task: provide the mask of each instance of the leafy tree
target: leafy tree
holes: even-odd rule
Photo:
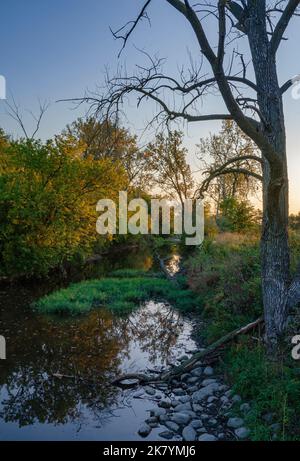
[[[148,145],[146,154],[149,161],[150,169],[153,175],[152,182],[170,198],[177,199],[183,204],[184,200],[192,196],[194,184],[190,167],[187,162],[186,158],[187,154],[187,149],[183,147],[182,143],[183,133],[176,131],[172,131],[166,136],[161,133],[157,135],[154,141]]]
[[[258,149],[254,142],[247,136],[243,132],[232,120],[227,120],[222,122],[222,128],[220,132],[200,141],[199,148],[199,156],[206,169],[205,173],[210,179],[207,184],[207,192],[210,198],[215,202],[217,217],[219,213],[221,203],[228,198],[233,198],[241,200],[246,200],[252,195],[261,189],[261,183],[255,178],[254,174],[261,175],[261,168],[259,163],[255,160],[260,154]],[[226,174],[220,174],[225,168],[225,164],[231,165],[231,160],[239,157],[241,160],[236,161],[230,172],[226,167]],[[253,172],[253,176],[249,176],[249,171]],[[206,188],[205,181],[202,187]],[[244,168],[245,174],[241,173]],[[212,177],[215,172],[215,178]]]
[[[1,272],[8,275],[23,274],[28,275],[46,273],[52,268],[79,254],[84,255],[92,252],[93,245],[99,237],[96,231],[96,202],[103,197],[118,198],[118,192],[127,180],[121,165],[108,159],[93,160],[79,156],[69,148],[65,149],[51,141],[44,143],[31,140],[15,141],[0,149],[0,262]]]
[[[218,224],[222,231],[241,232],[246,231],[254,228],[258,224],[259,220],[259,215],[257,211],[247,200],[239,201],[233,197],[228,197],[222,201],[220,205],[220,209],[221,213],[218,220]]]

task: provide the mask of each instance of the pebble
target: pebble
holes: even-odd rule
[[[217,439],[214,435],[206,433],[202,434],[198,439],[198,441],[205,441],[209,442],[213,441],[217,441]]]
[[[150,433],[152,429],[151,428],[148,424],[144,423],[146,424],[144,424],[139,428],[138,433],[141,437],[147,437]]]
[[[191,417],[188,413],[184,412],[177,412],[172,415],[172,421],[173,421],[180,425],[184,425],[188,424],[191,419]]]
[[[178,432],[179,428],[179,425],[172,421],[167,420],[164,424],[168,429],[174,432]]]
[[[175,412],[189,411],[192,411],[191,403],[189,402],[185,403],[183,403],[176,406],[174,409]]]
[[[198,367],[194,369],[193,369],[191,373],[193,376],[200,377],[202,375],[203,371],[202,367]]]
[[[195,429],[198,429],[203,427],[203,425],[202,420],[198,419],[191,421],[190,426],[191,426]]]
[[[183,440],[188,441],[195,441],[197,436],[196,432],[193,427],[189,426],[186,426],[183,430],[182,434],[183,438]]]
[[[159,436],[162,438],[169,440],[173,438],[174,434],[172,431],[164,431],[160,433],[159,432]]]
[[[236,417],[232,417],[234,418],[229,418],[228,422],[227,423],[228,427],[233,428],[235,429],[243,426],[244,422],[244,420],[240,418]]]
[[[171,400],[169,399],[163,399],[157,404],[162,408],[163,408],[167,409],[171,407]]]
[[[241,427],[234,431],[236,436],[240,439],[245,439],[249,436],[250,432],[249,428]]]
[[[248,413],[249,412],[251,408],[249,403],[244,403],[240,405],[240,411],[244,413]]]
[[[144,389],[147,394],[153,396],[154,396],[156,392],[155,389],[154,389],[151,387],[146,386]]]
[[[209,367],[205,367],[203,371],[203,374],[207,376],[213,375],[214,372],[212,367],[208,366]]]
[[[176,389],[172,389],[174,390],[172,391],[175,396],[182,396],[186,394],[186,392],[181,388],[174,388]]]

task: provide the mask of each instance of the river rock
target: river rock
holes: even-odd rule
[[[177,412],[172,415],[172,421],[180,425],[187,425],[192,418],[191,418],[190,414],[189,414],[185,412]]]
[[[166,410],[163,408],[156,407],[150,410],[150,416],[160,417],[166,414]]]
[[[232,397],[232,402],[235,403],[241,402],[241,400],[242,400],[240,395],[236,394]]]
[[[240,411],[245,414],[246,413],[248,413],[249,412],[251,408],[249,403],[244,403],[240,405]]]
[[[173,438],[174,434],[172,431],[164,431],[160,433],[159,432],[159,436],[162,438],[169,440]]]
[[[203,427],[203,425],[202,420],[198,419],[194,419],[196,420],[191,421],[190,426],[191,426],[195,429],[198,429]]]
[[[150,433],[152,429],[151,428],[148,424],[144,423],[146,424],[144,424],[139,428],[138,433],[141,437],[147,437]]]
[[[193,377],[189,377],[187,380],[187,383],[190,384],[194,384],[198,382],[199,380],[199,378],[195,376],[191,376]]]
[[[183,395],[185,396],[180,396],[178,400],[179,400],[178,405],[180,401],[181,404],[182,403],[186,403],[190,401],[190,396],[188,395]],[[176,404],[175,406],[177,406]]]
[[[217,441],[217,439],[214,435],[206,433],[202,434],[198,439],[198,441],[208,442]]]
[[[147,394],[151,396],[154,396],[156,392],[155,389],[151,388],[153,387],[148,386],[147,385],[144,389]]]
[[[243,426],[244,422],[245,421],[241,418],[236,417],[232,417],[231,419],[230,417],[227,423],[228,427],[233,428],[235,429]]]
[[[133,394],[133,398],[137,399],[138,398],[139,398],[144,395],[144,390],[141,389],[137,391]]]
[[[167,409],[171,407],[171,400],[169,399],[163,399],[157,404],[162,408],[163,408]]]
[[[199,403],[203,400],[209,396],[211,396],[214,392],[218,390],[218,386],[219,387],[217,383],[213,383],[209,385],[204,387],[201,389],[193,393],[192,398],[193,402],[195,403]]]
[[[185,402],[187,403],[184,403],[177,405],[174,409],[175,412],[190,411],[192,411],[191,403],[189,402]]]
[[[213,375],[214,371],[212,367],[208,366],[204,368],[203,373],[204,375],[209,376]]]
[[[217,380],[213,378],[207,378],[209,379],[204,379],[201,384],[202,384],[203,388],[204,387],[206,386],[217,382]]]
[[[196,439],[196,432],[193,427],[189,426],[186,426],[183,430],[182,432],[183,440],[188,441],[195,441]]]
[[[186,395],[186,392],[181,388],[174,388],[176,389],[172,389],[174,390],[172,391],[175,396],[181,396]]]
[[[240,427],[234,431],[236,436],[240,439],[245,439],[249,436],[250,432],[251,431],[247,428],[245,427]]]
[[[164,424],[168,429],[174,432],[178,432],[179,428],[179,425],[173,421],[167,420]]]
[[[198,368],[194,368],[191,373],[194,376],[199,377],[203,374],[203,370],[202,367],[196,367]]]

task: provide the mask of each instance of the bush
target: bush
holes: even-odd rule
[[[120,190],[124,176],[121,168],[107,159],[97,161],[81,158],[76,150],[57,145],[49,141],[44,144],[38,141],[19,141],[0,145],[0,266],[2,275],[32,275],[45,274],[52,268],[78,255],[82,257],[90,253],[93,245],[99,237],[95,229],[97,218],[95,204],[101,198],[108,196],[112,198]]]
[[[262,310],[261,284],[260,277],[259,247],[256,238],[252,236],[247,237],[236,234],[226,234],[227,238],[222,237],[215,241],[207,240],[187,262],[187,276],[189,287],[200,295],[204,313],[210,320],[206,330],[206,335],[209,340],[213,340],[233,329],[259,316]]]

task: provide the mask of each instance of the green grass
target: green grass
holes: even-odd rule
[[[252,441],[267,441],[273,439],[273,432],[270,424],[278,424],[277,440],[300,440],[299,416],[300,412],[300,384],[299,369],[296,362],[290,358],[290,351],[285,351],[282,355],[282,360],[270,361],[266,354],[265,349],[262,345],[255,345],[249,338],[245,338],[243,342],[231,348],[230,352],[225,357],[223,367],[233,385],[234,391],[240,395],[244,401],[250,402],[252,408],[247,415],[239,415],[245,418],[246,425],[250,428]],[[273,414],[272,422],[265,421],[264,415]],[[234,414],[239,414],[239,404]]]
[[[180,310],[186,311],[195,309],[198,305],[197,297],[189,290],[178,288],[168,280],[156,278],[137,277],[135,278],[106,278],[86,281],[71,285],[67,288],[52,293],[38,300],[33,306],[39,312],[61,314],[66,313],[70,315],[75,315],[85,313],[96,307],[104,306],[112,310],[120,313],[129,312],[137,307],[142,302],[152,298],[168,301]]]

